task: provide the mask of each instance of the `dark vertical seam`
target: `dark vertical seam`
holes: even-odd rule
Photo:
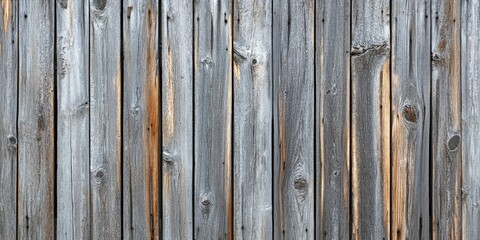
[[[390,219],[389,218],[390,227],[389,225],[390,233],[385,233],[389,235],[390,239],[393,239],[393,232],[394,232],[393,228],[392,193],[392,187],[393,183],[392,179],[393,167],[393,127],[392,100],[393,100],[392,93],[392,37],[394,32],[392,30],[392,11],[392,5],[393,1],[389,0],[389,12],[390,10],[389,19],[389,34],[390,32],[389,41],[389,53],[390,51],[389,58],[389,103],[390,107],[389,108],[389,129],[390,133],[389,140],[390,140],[389,145],[390,145],[389,154],[390,159],[389,160],[390,165],[389,168],[389,175],[390,173],[389,180],[390,189],[389,198],[389,211]],[[407,191],[408,192],[408,188]]]
[[[53,111],[54,109],[53,116],[53,136],[54,138],[53,143],[54,147],[53,154],[54,167],[53,182],[53,202],[54,220],[53,229],[54,239],[56,239],[57,217],[57,173],[58,169],[57,152],[57,134],[58,118],[57,120],[58,112],[58,106],[57,102],[58,98],[57,87],[57,79],[58,81],[57,74],[57,42],[56,9],[56,1],[53,5],[53,30],[54,28],[53,35],[53,47],[54,51],[53,56],[53,63],[54,67],[53,78],[54,82],[53,83]]]
[[[313,98],[314,102],[313,103],[313,126],[314,124],[313,133],[313,166],[314,170],[313,183],[313,207],[314,207],[313,211],[314,215],[313,224],[314,229],[313,230],[313,235],[315,239],[318,230],[317,227],[317,220],[320,216],[317,215],[317,205],[318,201],[317,194],[318,196],[317,187],[318,184],[317,179],[318,174],[317,163],[318,165],[317,156],[317,139],[316,141],[318,124],[317,123],[317,89],[317,73],[316,69],[317,57],[317,31],[316,24],[317,15],[316,17],[317,11],[317,1],[314,1],[313,6],[313,33],[314,31],[313,38],[313,82],[313,93],[314,91]]]
[[[433,146],[432,148],[433,138],[432,131],[433,129],[432,124],[433,120],[432,115],[433,117],[433,110],[432,108],[433,104],[432,89],[433,91],[432,76],[432,68],[433,66],[432,59],[430,56],[429,85],[430,109],[429,144],[429,157],[428,155],[429,163],[429,197],[428,201],[429,205],[429,212],[430,234],[430,238],[432,238],[434,232],[433,209],[433,180],[434,174],[433,169],[434,171],[433,154]],[[429,25],[430,23],[430,38],[429,40],[430,46],[429,45],[430,55],[432,54],[432,40],[433,28],[432,23],[434,18],[432,10],[432,2],[430,2],[429,10],[430,18]]]
[[[192,239],[195,239],[195,227],[196,223],[195,216],[195,198],[196,194],[195,183],[195,171],[196,173],[195,162],[196,149],[195,142],[195,122],[196,118],[195,113],[195,82],[195,62],[196,60],[195,55],[196,51],[195,46],[195,19],[196,13],[195,9],[197,4],[197,0],[194,0],[192,4],[192,27],[191,31],[192,39],[192,59],[191,57],[192,75],[192,132],[191,138],[192,146],[192,177],[191,181],[192,191],[192,197],[191,195],[192,201]]]
[[[462,85],[463,81],[462,72],[463,67],[462,66],[462,26],[463,14],[462,16],[463,11],[462,2],[464,1],[459,1],[459,18],[457,21],[459,22],[459,26],[457,31],[459,40],[459,77],[460,75],[459,84],[459,89],[460,91],[458,100],[460,104],[459,108],[460,114],[459,112],[460,118],[459,128],[461,138],[459,142],[462,143],[461,139],[463,139],[463,121],[462,112],[463,100],[462,102],[463,96]],[[463,208],[463,200],[462,196],[463,182],[463,147],[461,143],[459,149],[460,160],[459,164],[460,180],[460,195],[459,199],[460,213],[460,219],[461,219],[459,228],[460,238],[465,238],[463,228],[463,224],[464,216],[462,208]]]
[[[84,5],[87,5],[85,10],[84,8],[84,13],[88,11],[88,23],[84,26],[88,26],[88,61],[87,65],[88,69],[88,76],[87,74],[88,82],[88,90],[89,106],[88,110],[89,114],[88,116],[89,120],[88,127],[89,134],[88,145],[89,152],[88,159],[89,163],[88,172],[89,175],[88,180],[88,192],[89,206],[88,204],[89,212],[89,239],[92,239],[93,231],[92,197],[91,190],[91,108],[91,79],[90,75],[91,53],[90,55],[91,46],[90,41],[91,43],[90,14],[91,16],[90,9],[90,1],[86,1]]]
[[[271,29],[270,36],[271,34],[270,45],[271,61],[270,65],[271,67],[270,71],[271,75],[271,99],[272,97],[271,106],[271,164],[270,162],[271,168],[271,195],[272,211],[271,215],[272,225],[272,239],[275,239],[275,179],[275,143],[276,145],[275,138],[275,102],[276,104],[275,95],[275,77],[274,73],[275,65],[274,51],[275,47],[273,39],[274,39],[274,32],[275,26],[274,19],[274,6],[275,0],[270,1],[271,15]]]
[[[234,21],[233,19],[234,13],[234,1],[230,1],[231,5],[231,9],[229,27],[231,31],[230,44],[229,52],[228,53],[230,57],[230,72],[231,90],[230,88],[232,98],[231,107],[231,133],[230,137],[231,137],[230,143],[231,145],[230,149],[231,153],[230,165],[231,167],[229,175],[231,179],[230,184],[230,193],[229,191],[230,199],[230,207],[232,212],[231,216],[229,226],[230,226],[229,233],[230,231],[229,239],[233,239],[234,227],[234,195],[233,196],[234,188],[234,180],[235,182],[234,171],[235,166],[234,163],[234,139],[235,141],[234,134],[235,130],[234,119],[234,106],[235,104],[234,83],[233,66],[234,68],[233,59],[233,50],[234,29],[233,25]]]
[[[349,195],[349,233],[351,240],[353,237],[353,217],[354,219],[353,212],[353,200],[352,181],[353,171],[352,173],[353,166],[352,155],[353,151],[352,148],[353,139],[352,135],[353,131],[353,99],[352,94],[353,96],[353,91],[352,70],[351,72],[352,64],[352,56],[351,52],[352,46],[352,33],[353,27],[352,23],[353,15],[353,6],[355,0],[351,0],[349,8],[350,12],[349,17],[350,26],[349,31],[349,44],[348,48],[349,54],[349,77],[348,75],[350,88],[349,99],[349,109],[350,113],[349,118],[349,142],[350,140],[349,147],[349,160],[350,162],[349,167],[349,171],[348,169],[350,175],[349,180],[349,190],[350,188]]]
[[[16,194],[15,192],[16,200],[16,213],[15,217],[16,225],[15,224],[16,232],[16,239],[20,238],[19,237],[19,193],[19,155],[20,151],[19,149],[20,145],[19,130],[19,123],[18,125],[19,117],[19,106],[20,84],[20,50],[19,45],[20,39],[19,40],[20,33],[19,35],[20,27],[20,5],[19,1],[16,1],[16,25],[17,23],[16,33],[12,33],[17,36],[15,40],[17,59],[16,65],[17,69],[17,92],[16,99],[17,97],[16,108],[16,137],[17,141],[16,156],[16,180],[17,178],[16,185]]]
[[[120,104],[120,143],[121,147],[120,156],[120,166],[116,166],[120,169],[120,180],[119,178],[121,188],[120,191],[120,217],[121,239],[123,239],[125,231],[123,225],[124,219],[123,202],[124,204],[123,187],[123,174],[124,166],[123,168],[124,158],[123,160],[124,155],[123,151],[124,147],[124,135],[123,130],[124,118],[123,114],[124,110],[123,102],[123,98],[124,92],[123,94],[124,76],[125,71],[124,67],[124,48],[123,29],[124,25],[123,20],[123,0],[120,3],[120,45],[120,70],[121,74],[120,79],[120,86],[116,86],[120,88],[120,98],[118,104]],[[132,215],[128,216],[132,219]],[[133,236],[133,231],[131,233]]]
[[[159,98],[159,103],[157,106],[158,112],[157,121],[160,123],[157,125],[159,129],[158,142],[158,152],[157,156],[158,156],[157,168],[159,169],[157,179],[156,181],[159,183],[158,188],[159,201],[158,210],[158,216],[154,216],[157,218],[159,228],[157,233],[158,235],[158,239],[163,239],[163,226],[162,222],[163,218],[163,96],[162,85],[163,87],[162,60],[162,16],[163,18],[162,11],[163,1],[161,0],[157,2],[158,15],[157,38],[157,51],[156,56],[157,60],[156,67],[158,79],[159,80],[158,84],[159,88],[157,93]]]

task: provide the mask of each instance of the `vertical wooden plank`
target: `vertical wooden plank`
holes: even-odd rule
[[[0,215],[0,239],[15,239],[17,230],[16,226],[17,180],[17,115],[18,79],[18,1],[4,0],[0,5],[0,103],[0,112],[2,116],[0,118]]]
[[[19,12],[22,17],[19,18],[19,33],[21,33],[19,47],[19,67],[20,71],[19,92],[18,141],[18,175],[18,239],[53,239],[55,233],[54,208],[54,175],[55,171],[54,114],[54,20],[54,2],[37,0],[33,1],[21,0],[19,4]]]
[[[480,201],[480,177],[479,173],[480,165],[480,99],[480,54],[478,48],[480,45],[480,2],[477,0],[471,1],[463,1],[462,6],[461,38],[462,84],[462,130],[463,134],[462,139],[463,143],[462,152],[463,169],[462,176],[463,183],[462,186],[462,211],[463,215],[462,224],[462,235],[464,239],[480,239],[480,230],[479,226],[480,220],[480,211],[479,207]]]
[[[271,41],[272,23],[272,0],[234,0],[234,42],[233,46],[234,56],[233,64],[234,72],[234,192],[234,231],[235,239],[271,239],[273,235],[272,228],[273,213],[272,190],[272,87],[272,45]]]
[[[437,239],[461,239],[461,165],[461,106],[460,51],[460,0],[432,0],[432,34],[431,57],[432,85],[432,133],[431,137],[432,169],[432,214],[432,238]]]
[[[392,55],[391,59],[392,71],[392,143],[392,239],[430,239],[429,212],[429,142],[430,120],[430,24],[428,17],[430,10],[429,1],[392,1]]]
[[[123,65],[124,76],[123,81],[123,162],[123,239],[160,239],[159,176],[159,83],[159,77],[157,57],[158,41],[158,24],[159,10],[157,1],[147,0],[124,0],[122,5],[124,58]]]
[[[193,196],[193,116],[193,1],[187,0],[162,0],[161,12],[162,70],[162,118],[163,158],[162,164],[163,168],[163,239],[193,239],[193,206],[192,202]]]
[[[58,106],[57,121],[57,220],[56,236],[60,239],[83,239],[90,238],[90,223],[89,162],[89,88],[88,55],[89,47],[88,30],[89,2],[73,1],[56,1],[56,27],[57,33],[56,37],[57,45],[56,54],[57,58],[57,102]]]
[[[314,1],[310,0],[289,1],[279,0],[274,0],[273,25],[273,52],[274,100],[274,220],[274,239],[314,239],[314,233],[314,97]]]
[[[316,126],[316,165],[316,202],[316,239],[350,239],[350,106],[350,18],[351,0],[322,0],[316,4],[316,80],[316,114],[315,118]]]
[[[352,238],[357,239],[389,239],[390,227],[390,109],[389,46],[390,24],[389,19],[390,9],[389,0],[374,0],[367,2],[354,0],[352,4],[352,51],[351,55],[352,107],[352,202]]]
[[[194,234],[195,239],[232,239],[233,233],[232,165],[231,153],[232,149],[232,76],[231,62],[232,58],[232,41],[231,0],[203,0],[195,2],[194,61],[195,66],[194,101],[194,155],[195,159]]]
[[[121,14],[120,2],[112,0],[90,0],[90,7],[90,125],[90,154],[91,158],[90,169],[91,202],[92,208],[91,217],[92,239],[121,239],[122,228],[121,219],[121,111],[121,83],[120,36],[121,26],[120,18]]]

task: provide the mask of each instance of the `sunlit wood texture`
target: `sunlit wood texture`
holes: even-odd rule
[[[350,105],[350,16],[351,0],[323,0],[316,3],[316,48],[315,65],[316,72],[315,105],[316,109],[315,122],[315,141],[316,153],[315,157],[316,177],[315,181],[316,187],[315,203],[316,209],[316,239],[350,239],[350,233]]]
[[[391,58],[392,126],[392,186],[391,193],[392,239],[430,239],[429,200],[429,157],[430,125],[430,25],[429,17],[430,11],[430,1],[403,1],[392,1],[392,54]]]
[[[91,226],[90,219],[90,179],[89,124],[90,114],[89,83],[89,19],[89,1],[57,1],[55,6],[56,14],[56,59],[57,69],[56,73],[57,81],[56,101],[57,107],[56,143],[57,175],[56,185],[57,189],[57,220],[56,235],[58,239],[89,239]]]
[[[315,230],[314,217],[314,146],[314,45],[314,0],[289,1],[283,0],[273,0],[273,41],[274,115],[274,177],[273,181],[274,189],[274,239],[313,239]]]
[[[0,5],[0,116],[0,217],[0,239],[16,239],[17,229],[16,223],[17,219],[17,176],[18,150],[17,115],[18,111],[17,107],[18,95],[18,1],[3,1]]]
[[[352,145],[351,155],[352,167],[352,214],[352,239],[388,239],[390,234],[390,103],[390,1],[384,0],[375,0],[367,2],[357,0],[353,0],[352,4],[351,69],[352,99],[352,123],[351,135]]]
[[[432,196],[431,203],[432,239],[460,239],[462,235],[461,225],[462,221],[461,203],[462,199],[462,181],[461,110],[460,45],[460,15],[461,9],[459,0],[432,0],[431,13],[432,39],[431,43],[432,105],[431,159],[432,159],[431,178]]]
[[[232,87],[232,0],[202,0],[195,1],[194,8],[194,73],[194,164],[195,168],[194,173],[195,178],[194,191],[194,239],[231,239],[233,235],[233,204],[232,133]]]
[[[90,72],[90,169],[91,232],[92,239],[121,239],[122,229],[121,199],[122,193],[122,171],[122,131],[121,110],[122,84],[121,53],[121,18],[122,12],[120,1],[112,0],[90,0],[90,24],[89,28],[90,44],[89,66]]]

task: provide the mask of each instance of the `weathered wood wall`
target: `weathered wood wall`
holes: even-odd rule
[[[0,12],[0,239],[480,239],[480,0],[370,0],[121,0],[56,0],[1,0]]]

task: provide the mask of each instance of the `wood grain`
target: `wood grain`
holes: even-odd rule
[[[122,69],[124,74],[123,81],[123,95],[122,99],[123,109],[123,144],[122,148],[123,152],[123,178],[122,182],[123,196],[123,239],[160,239],[160,207],[159,148],[159,98],[160,88],[157,56],[158,50],[158,36],[159,6],[157,1],[145,0],[124,0],[122,5],[123,33],[123,48],[124,56]]]
[[[195,2],[194,59],[195,82],[194,87],[194,155],[195,159],[194,228],[194,239],[233,239],[233,204],[232,181],[232,71],[232,23],[231,0],[207,0]]]
[[[161,12],[162,72],[162,105],[163,171],[163,229],[163,239],[193,239],[193,217],[194,213],[193,206],[193,171],[194,167],[193,156],[193,86],[194,82],[193,75],[193,1],[187,0],[162,0]]]
[[[54,106],[54,46],[55,42],[54,35],[55,31],[54,20],[54,2],[37,0],[33,1],[21,0],[19,4],[19,11],[22,15],[19,19],[19,75],[18,144],[18,215],[17,238],[22,239],[53,239],[55,234],[54,205],[55,148],[54,121],[55,117]]]
[[[314,126],[314,1],[310,0],[292,1],[273,0],[273,66],[274,88],[274,239],[313,239],[315,230],[314,215]]]
[[[389,70],[390,66],[389,56],[390,48],[390,24],[389,20],[390,8],[389,1],[383,0],[374,0],[367,3],[355,0],[352,3],[351,77],[352,91],[352,130],[351,134],[352,146],[351,154],[352,168],[352,239],[389,239],[390,227],[390,74]]]
[[[430,14],[430,1],[392,1],[392,54],[391,61],[392,77],[391,81],[392,101],[392,187],[391,191],[392,205],[392,228],[391,239],[430,239],[429,202],[429,149],[430,115],[430,23],[428,15]]]
[[[272,92],[272,41],[271,37],[272,29],[272,2],[268,0],[255,1],[251,0],[234,0],[234,40],[233,49],[234,55],[233,66],[234,70],[233,81],[234,100],[233,104],[234,114],[234,195],[234,229],[235,239],[271,239],[273,231],[272,170],[272,109],[273,105]]]
[[[119,239],[122,235],[121,193],[122,146],[121,98],[122,86],[122,77],[120,53],[121,27],[120,21],[121,13],[120,2],[112,0],[90,0],[90,108],[90,168],[91,208],[91,237],[95,239]]]
[[[0,239],[15,239],[17,230],[16,222],[17,220],[17,214],[16,210],[17,204],[17,175],[18,147],[17,123],[18,76],[18,1],[3,1],[0,5],[0,107],[0,209]]]
[[[431,54],[432,88],[432,116],[431,153],[432,163],[431,176],[432,196],[431,203],[432,239],[459,239],[462,237],[461,222],[461,202],[462,174],[461,120],[460,37],[460,0],[432,0],[431,15],[432,37]]]
[[[480,106],[477,104],[480,103],[480,56],[478,48],[480,45],[480,2],[477,0],[473,1],[462,1],[461,44],[461,63],[462,67],[461,72],[462,84],[462,143],[463,141],[462,151],[462,235],[464,239],[480,239],[480,230],[479,226],[480,220],[480,213],[479,209],[480,199],[480,177],[479,173],[480,165],[480,134]]]
[[[89,8],[88,2],[74,1],[67,1],[63,3],[56,1],[56,26],[57,96],[57,117],[56,136],[57,146],[56,150],[57,158],[57,177],[56,181],[57,191],[56,203],[57,215],[56,236],[60,239],[83,239],[90,238],[90,183],[89,120],[90,113],[88,53],[89,49],[89,21]]]
[[[350,239],[350,233],[350,19],[351,0],[322,0],[316,4],[316,49],[315,76],[316,80],[315,105],[316,109],[315,122],[315,139],[316,153],[315,157],[316,175],[315,201],[316,207],[316,239]]]

